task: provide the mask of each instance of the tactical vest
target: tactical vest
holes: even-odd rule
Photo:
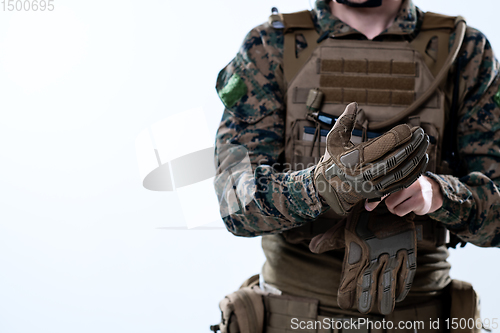
[[[430,137],[428,152],[430,160],[427,171],[450,174],[441,160],[441,149],[453,88],[447,81],[451,66],[460,48],[465,32],[464,23],[457,31],[454,46],[449,49],[450,37],[460,19],[426,12],[418,34],[412,41],[385,41],[349,40],[343,35],[336,35],[320,41],[309,11],[280,15],[284,26],[284,76],[287,83],[286,116],[285,170],[299,170],[316,165],[325,150],[326,135],[333,124],[322,123],[311,119],[306,103],[311,89],[318,89],[325,95],[320,111],[332,118],[338,117],[349,102],[356,102],[363,111],[353,135],[363,140],[383,133],[399,123],[407,123],[412,126],[421,126]],[[263,247],[267,260],[262,272],[264,280],[288,293],[317,298],[325,304],[336,306],[332,300],[336,294],[335,286],[339,281],[343,251],[332,251],[326,255],[315,255],[309,252],[307,245],[314,236],[327,230],[340,220],[330,209],[315,221],[277,235],[263,236]],[[426,216],[415,220],[420,258],[425,264],[417,264],[417,275],[413,289],[419,292],[434,291],[444,288],[450,280],[446,260],[448,253],[443,245],[447,242],[446,229]],[[307,48],[296,54],[296,38],[306,39]],[[427,53],[430,44],[438,46],[435,54]],[[321,272],[326,267],[330,267],[330,272]],[[310,274],[321,276],[316,281]]]
[[[358,117],[353,139],[360,141],[383,133],[397,124],[406,122],[411,126],[421,126],[430,137],[428,171],[447,174],[451,173],[441,161],[441,150],[445,125],[450,106],[453,85],[435,81],[443,69],[447,78],[450,66],[445,63],[450,56],[449,47],[450,36],[455,28],[457,18],[426,12],[418,35],[411,41],[390,41],[386,42],[362,40],[339,39],[340,34],[317,43],[318,37],[309,11],[282,15],[285,27],[284,64],[284,74],[288,86],[287,91],[285,159],[285,169],[300,170],[316,165],[325,150],[326,135],[332,125],[312,120],[306,104],[311,89],[318,89],[325,95],[320,111],[334,119],[342,113],[349,102],[357,102],[363,113]],[[444,245],[444,228],[438,227],[434,221],[428,219],[427,223],[433,225],[432,230],[423,230],[422,241],[424,237],[440,245]],[[303,52],[296,53],[297,35],[302,35],[308,46]],[[433,43],[437,46],[437,52],[432,56],[427,54],[428,46]],[[413,107],[415,111],[399,120],[393,119],[395,115],[401,115]],[[429,96],[423,104],[420,100],[425,94]],[[328,214],[320,219],[331,219]],[[285,233],[294,235],[298,230]],[[456,54],[451,56],[452,63]],[[434,234],[439,228],[439,234]]]

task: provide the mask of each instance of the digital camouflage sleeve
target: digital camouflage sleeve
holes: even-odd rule
[[[500,85],[499,64],[486,37],[477,30],[469,29],[465,41],[465,46],[461,55],[461,62],[465,65],[460,74],[462,95],[463,101],[458,117],[458,149],[460,158],[466,169],[464,177],[458,178],[448,175],[435,175],[427,173],[430,177],[439,182],[444,198],[443,207],[428,216],[442,223],[451,231],[459,236],[463,240],[479,246],[500,246],[500,110]]]
[[[219,167],[215,187],[220,200],[227,194],[227,183],[220,176],[231,162],[231,154],[222,153],[228,145],[241,145],[248,149],[254,178],[238,173],[231,186],[241,192],[255,193],[254,198],[236,212],[224,217],[224,221],[229,231],[238,236],[253,236],[279,232],[299,226],[315,219],[328,208],[315,191],[312,180],[313,168],[292,172],[279,172],[279,165],[284,149],[284,121],[285,113],[282,65],[283,33],[265,24],[253,29],[246,37],[237,55],[219,74],[216,86],[219,96],[226,107],[216,137],[216,161]],[[464,240],[479,246],[500,246],[500,92],[499,65],[485,36],[475,29],[468,28],[461,54],[459,125],[457,130],[460,157],[466,165],[466,176],[459,179],[449,175],[426,174],[440,183],[444,198],[443,207],[430,215]],[[324,0],[317,0],[315,11],[319,32],[350,29],[332,16]],[[410,34],[415,29],[416,7],[409,0],[407,6],[403,9],[390,30],[401,29]]]
[[[253,236],[269,233],[275,233],[298,226],[319,216],[328,207],[323,207],[313,185],[312,179],[313,169],[307,169],[302,171],[285,173],[277,172],[275,167],[284,150],[285,113],[283,100],[284,96],[281,77],[282,73],[281,62],[282,57],[283,37],[281,31],[272,29],[266,24],[252,30],[247,36],[239,52],[230,64],[220,72],[217,82],[217,91],[226,107],[216,136],[216,160],[218,165],[232,165],[224,159],[231,159],[231,155],[222,153],[227,145],[243,145],[248,149],[250,160],[254,169],[254,182],[244,181],[245,177],[238,176],[235,187],[255,187],[245,189],[248,193],[255,192],[253,200],[239,211],[223,218],[228,230],[239,236]],[[226,180],[219,177],[214,183],[220,200],[227,185]],[[218,175],[223,171],[219,166]]]

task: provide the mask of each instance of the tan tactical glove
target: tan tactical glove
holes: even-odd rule
[[[376,303],[379,312],[385,315],[390,314],[394,309],[395,303],[403,300],[409,292],[416,270],[416,234],[413,219],[413,213],[403,217],[396,216],[389,212],[385,205],[382,205],[372,212],[365,211],[361,202],[349,217],[345,231],[345,239],[346,249],[342,272],[341,282],[338,292],[338,305],[344,309],[350,309],[356,306],[361,313],[368,313],[375,309]]]
[[[340,249],[345,247],[345,230],[347,219],[343,219],[337,223],[331,228],[327,231],[312,238],[309,244],[309,248],[311,252],[316,253],[322,253],[333,250]]]
[[[309,246],[311,251],[315,253],[320,253],[345,247],[346,249],[338,294],[338,303],[341,308],[346,309],[357,307],[360,312],[367,313],[373,311],[376,303],[379,313],[388,314],[392,312],[396,302],[403,300],[410,289],[416,270],[416,235],[413,221],[414,213],[402,217],[396,216],[389,212],[384,203],[380,204],[374,211],[368,212],[363,208],[364,203],[360,202],[353,208],[353,212],[345,219],[339,222],[325,233],[318,235],[312,239]]]
[[[355,146],[350,140],[358,110],[357,103],[350,103],[327,135],[326,151],[315,170],[314,177],[314,183],[318,192],[334,211],[340,215],[346,215],[356,203],[366,198],[375,199],[409,186],[421,175],[428,162],[426,151],[429,143],[428,137],[420,127],[411,128],[405,124],[398,125],[379,137]]]

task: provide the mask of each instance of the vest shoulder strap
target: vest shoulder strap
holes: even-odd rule
[[[307,10],[298,12],[285,14],[280,14],[283,23],[285,27],[285,32],[296,29],[314,29],[314,23],[312,19],[311,12]]]
[[[418,99],[405,110],[396,115],[391,119],[378,123],[371,123],[368,129],[375,130],[379,130],[393,125],[414,113],[420,106],[428,100],[431,96],[445,81],[453,64],[456,60],[465,38],[467,25],[463,17],[459,16],[453,19],[455,28],[451,30],[445,29],[440,24],[439,29],[421,31],[410,45],[416,50],[423,50],[421,53],[435,78],[431,85]],[[438,39],[438,55],[433,57],[428,54],[427,47],[435,35]],[[443,21],[442,14],[440,18],[434,19],[435,14],[430,14],[431,21],[426,25],[431,28],[433,23]],[[456,36],[450,49],[450,34],[456,32]],[[449,90],[444,93],[450,94]]]
[[[305,64],[308,59],[318,44],[319,35],[316,31],[312,16],[310,11],[306,10],[298,12],[285,14],[273,15],[269,19],[270,22],[277,19],[283,23],[284,42],[283,57],[283,67],[284,77],[287,85]],[[307,44],[307,48],[301,51],[298,55],[296,49],[296,43],[297,35],[302,35]]]
[[[450,36],[455,29],[456,25],[457,17],[448,16],[431,12],[426,12],[418,34],[411,42],[411,46],[423,56],[425,62],[432,74],[436,77],[446,61],[449,51]],[[432,52],[428,52],[431,42],[437,48]]]
[[[449,16],[444,15],[432,12],[426,12],[424,18],[421,28],[421,30],[425,31],[429,30],[444,29],[454,30],[457,17]]]

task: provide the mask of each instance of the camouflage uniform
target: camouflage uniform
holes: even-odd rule
[[[267,281],[289,293],[316,298],[328,306],[336,306],[334,280],[338,281],[343,257],[341,253],[313,254],[290,244],[282,237],[276,237],[285,231],[311,223],[330,208],[317,194],[312,180],[314,167],[298,171],[288,171],[283,167],[285,142],[286,88],[283,78],[283,33],[266,23],[255,28],[247,35],[238,54],[219,74],[216,89],[226,107],[216,136],[216,158],[218,169],[215,187],[221,201],[227,194],[227,177],[221,176],[234,162],[227,152],[228,145],[240,145],[248,149],[254,175],[246,171],[235,172],[231,186],[238,189],[240,197],[250,193],[254,196],[229,215],[223,214],[227,229],[235,235],[249,237],[261,235],[268,262],[264,265],[263,274],[271,278]],[[457,119],[458,152],[464,167],[462,178],[428,172],[427,176],[437,181],[443,194],[443,207],[428,216],[443,225],[462,240],[479,246],[500,247],[500,167],[500,131],[500,100],[498,62],[486,37],[479,31],[469,27],[459,56],[461,65],[459,76],[459,105]],[[439,291],[449,283],[449,264],[445,261],[449,253],[442,247],[435,252],[420,251],[419,256],[424,265],[419,264],[412,291],[429,292]],[[367,38],[332,15],[327,0],[316,0],[313,18],[319,35],[352,33],[348,38],[365,39]],[[405,0],[393,25],[373,40],[390,40],[393,35],[404,33],[410,39],[416,33],[423,13],[409,0]],[[304,268],[293,276],[288,273],[293,258],[299,258]],[[306,46],[298,42],[297,53]],[[308,290],[302,290],[304,281],[308,286]],[[334,289],[327,295],[324,288]],[[432,44],[427,52],[433,52]],[[455,40],[452,34],[450,44]]]
[[[292,172],[278,172],[284,145],[284,123],[285,111],[282,66],[283,32],[272,28],[266,23],[255,28],[247,35],[239,52],[230,64],[221,71],[217,80],[217,89],[226,106],[216,138],[217,149],[228,143],[245,146],[249,151],[255,174],[255,184],[250,183],[246,186],[255,186],[255,199],[240,212],[225,217],[224,221],[229,231],[238,236],[253,236],[281,232],[301,225],[316,218],[328,208],[319,198],[312,183],[313,168]],[[484,247],[500,246],[500,170],[497,165],[500,159],[500,108],[498,62],[486,37],[476,29],[468,28],[461,54],[462,69],[460,75],[460,101],[458,135],[458,151],[467,168],[467,174],[460,179],[452,176],[427,173],[428,176],[439,182],[444,198],[443,207],[428,216],[440,222],[465,241]],[[327,31],[334,34],[340,32],[344,33],[355,30],[333,16],[326,1],[317,0],[314,12],[314,18],[320,35]],[[393,32],[413,33],[416,27],[419,9],[410,1],[406,1],[392,26],[374,40],[381,39]],[[226,99],[223,90],[233,76],[246,85],[238,101]]]

